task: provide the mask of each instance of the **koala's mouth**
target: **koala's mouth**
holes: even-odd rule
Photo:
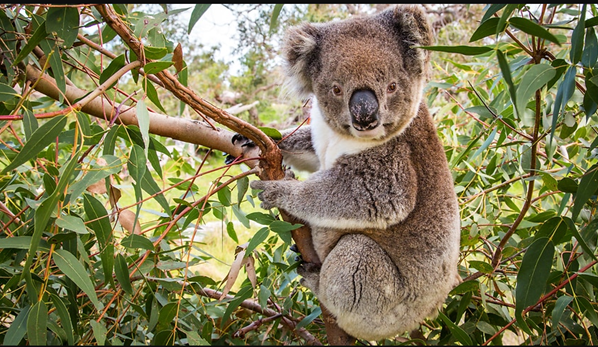
[[[385,137],[387,133],[387,127],[391,127],[394,123],[385,123],[381,125],[381,121],[377,120],[367,125],[368,126],[363,126],[355,123],[342,125],[353,137],[364,139],[371,139],[376,140],[381,139]]]

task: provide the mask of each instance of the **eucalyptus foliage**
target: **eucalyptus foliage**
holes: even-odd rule
[[[144,46],[145,58],[152,60],[140,68],[137,58],[93,6],[3,4],[0,10],[0,341],[6,345],[131,345],[174,345],[303,344],[327,340],[318,300],[299,284],[290,231],[300,226],[279,220],[277,212],[256,208],[255,192],[248,188],[249,172],[244,164],[225,162],[225,154],[205,148],[197,151],[183,150],[172,140],[149,132],[149,113],[161,112],[177,118],[185,114],[184,102],[174,105],[152,74],[171,70],[182,84],[191,88],[194,74],[202,74],[188,65],[161,24],[187,10],[191,16],[184,29],[190,32],[210,5],[200,4],[192,8],[143,13],[123,4],[111,5]],[[595,5],[491,5],[485,6],[465,42],[424,47],[432,52],[434,73],[426,92],[454,177],[461,208],[462,233],[461,284],[452,291],[438,317],[423,322],[419,332],[377,344],[477,345],[488,344],[598,344],[596,289],[598,282],[596,270],[598,167],[598,45],[596,30],[598,10]],[[66,94],[72,84],[91,93],[102,83],[108,88],[103,93],[119,112],[131,108],[136,114],[139,126],[119,124],[112,113],[99,118],[70,105]],[[203,230],[216,222],[222,237],[237,246],[226,278],[215,278],[203,266],[219,259],[212,254],[215,245],[202,242]],[[27,78],[27,66],[35,67],[53,79],[59,92],[54,99],[34,92],[39,81]],[[269,5],[270,23],[262,32],[268,36],[284,27],[284,5]],[[248,230],[252,233],[245,243],[240,236]]]

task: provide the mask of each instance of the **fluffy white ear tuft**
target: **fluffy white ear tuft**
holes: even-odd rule
[[[286,34],[282,51],[286,62],[285,66],[287,76],[286,87],[294,92],[300,97],[304,98],[308,96],[313,92],[309,68],[310,63],[317,58],[318,30],[316,26],[308,23],[303,24],[289,29]]]

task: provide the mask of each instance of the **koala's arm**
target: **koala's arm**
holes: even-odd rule
[[[251,187],[255,189],[262,189],[258,196],[262,202],[262,207],[266,209],[278,207],[314,226],[353,229],[374,228],[384,228],[404,220],[414,208],[417,194],[417,182],[415,170],[410,160],[409,149],[393,148],[393,153],[379,153],[375,155],[356,155],[341,157],[331,169],[316,172],[304,181],[289,179],[277,181],[253,181]]]
[[[289,165],[294,169],[303,171],[314,172],[319,169],[319,161],[312,144],[311,130],[309,125],[304,125],[298,128],[281,131],[283,139],[278,145],[282,153],[284,162]]]

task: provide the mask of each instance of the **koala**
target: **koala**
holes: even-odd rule
[[[276,181],[251,181],[251,188],[261,190],[258,194],[263,209],[281,208],[310,226],[315,249],[322,262],[321,267],[305,262],[297,268],[304,285],[310,289],[335,317],[339,326],[355,338],[370,340],[389,338],[416,328],[424,319],[435,317],[450,291],[459,281],[458,264],[460,245],[460,222],[458,204],[448,163],[433,120],[422,97],[423,89],[429,74],[429,53],[415,46],[431,45],[432,35],[422,8],[413,5],[393,7],[373,15],[356,16],[345,20],[316,24],[304,23],[287,30],[282,47],[289,87],[301,98],[311,97],[312,105],[309,125],[283,131],[284,138],[279,144],[285,162],[294,169],[313,172],[302,181],[290,177]]]

